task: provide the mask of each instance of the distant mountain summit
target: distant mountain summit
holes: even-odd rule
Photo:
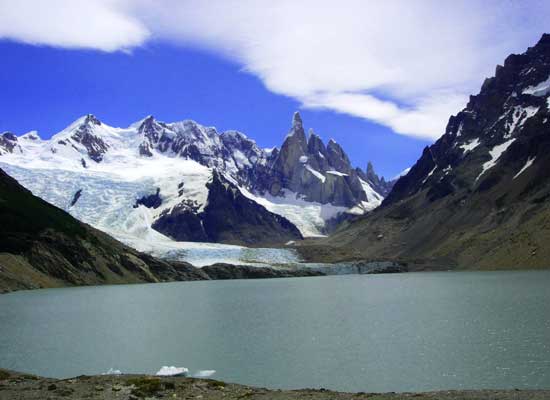
[[[385,188],[371,166],[370,176],[359,168],[353,168],[348,157],[340,145],[331,139],[326,146],[318,135],[311,129],[307,138],[300,115],[296,112],[293,117],[292,126],[280,149],[272,153],[260,170],[264,174],[258,174],[261,178],[251,183],[254,188],[261,191],[265,190],[275,196],[280,194],[285,189],[302,195],[304,200],[346,207],[355,207],[360,213],[371,210],[378,206],[384,197],[380,194]]]
[[[547,267],[550,257],[550,150],[550,35],[545,34],[536,45],[520,55],[510,55],[501,66],[497,66],[495,76],[485,80],[478,95],[471,96],[465,109],[450,118],[444,135],[432,145],[425,148],[420,158],[405,176],[400,177],[378,210],[356,222],[334,237],[334,243],[361,250],[362,256],[416,260],[444,267],[452,265],[467,267]]]
[[[343,149],[333,139],[326,145],[312,130],[307,139],[300,115],[295,112],[290,132],[280,149],[264,150],[240,131],[218,132],[214,127],[204,127],[191,119],[167,124],[149,116],[125,128],[115,128],[107,125],[91,114],[81,117],[49,140],[41,140],[35,131],[19,137],[9,132],[0,135],[0,165],[35,194],[69,212],[74,216],[137,247],[141,244],[167,240],[219,242],[232,244],[265,245],[325,234],[332,220],[341,219],[347,215],[360,215],[379,206],[391,184],[379,179],[371,165],[366,171],[353,167]]]

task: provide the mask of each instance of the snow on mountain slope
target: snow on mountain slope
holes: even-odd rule
[[[273,213],[284,216],[298,228],[304,237],[316,237],[325,236],[323,232],[327,221],[338,216],[340,214],[348,211],[348,208],[329,204],[324,204],[304,200],[300,195],[283,188],[281,196],[272,196],[269,193],[263,196],[257,196],[245,189],[240,189],[246,196],[260,204]]]
[[[360,213],[371,210],[380,204],[382,197],[366,182],[361,180],[365,200],[358,204],[360,209],[308,201],[301,195],[284,188],[277,195],[255,190],[255,183],[261,173],[265,175],[278,152],[277,148],[268,152],[258,147],[254,141],[237,131],[217,132],[215,128],[202,126],[191,120],[173,123],[163,123],[149,116],[125,128],[117,128],[106,125],[90,114],[78,119],[49,140],[42,140],[34,131],[18,137],[10,133],[0,134],[0,166],[36,195],[69,212],[77,218],[96,227],[141,250],[154,251],[153,247],[164,252],[180,251],[182,247],[151,227],[158,218],[182,209],[200,215],[206,207],[214,169],[218,170],[246,197],[265,207],[267,211],[286,218],[299,229],[303,236],[319,236],[324,234],[326,222],[344,212]],[[328,171],[344,178],[344,173]]]

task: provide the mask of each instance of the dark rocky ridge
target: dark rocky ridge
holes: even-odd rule
[[[208,185],[208,193],[207,204],[203,211],[198,212],[193,206],[183,203],[169,212],[162,215],[155,221],[152,227],[156,230],[178,241],[197,241],[252,245],[257,246],[276,243],[284,244],[290,240],[295,240],[303,238],[298,229],[285,218],[270,212],[254,201],[244,196],[234,184],[214,170],[212,180]]]
[[[425,148],[422,155],[406,176],[399,179],[381,207],[369,215],[344,225],[332,238],[321,245],[336,246],[351,257],[407,260],[420,266],[475,268],[550,268],[550,177],[550,132],[549,91],[532,94],[532,88],[550,77],[550,35],[545,34],[536,45],[520,55],[510,55],[502,66],[498,66],[494,77],[485,80],[479,94],[471,97],[465,109],[450,119],[444,135],[432,145]],[[319,252],[304,250],[313,258]]]

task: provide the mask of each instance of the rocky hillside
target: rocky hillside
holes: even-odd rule
[[[520,55],[510,55],[501,66],[497,66],[495,76],[485,80],[478,95],[471,96],[466,108],[450,119],[444,135],[432,145],[425,148],[420,158],[407,174],[399,179],[379,209],[369,215],[344,226],[325,245],[337,246],[339,256],[393,259],[398,258],[423,266],[446,268],[450,267],[473,268],[546,268],[550,267],[550,157],[550,35],[545,34],[536,45]]]
[[[201,271],[186,263],[168,263],[138,252],[125,246],[103,233],[78,221],[68,214],[33,195],[0,169],[0,290],[28,289],[42,287],[112,283],[156,282],[162,281],[207,279]]]
[[[326,146],[318,136],[312,133],[306,138],[300,114],[295,113],[291,130],[280,149],[264,150],[242,133],[235,131],[218,132],[215,128],[203,126],[190,120],[166,124],[150,116],[125,128],[113,128],[92,115],[83,116],[48,140],[42,140],[35,131],[19,136],[6,132],[0,136],[0,167],[41,198],[65,210],[78,219],[112,235],[137,249],[144,249],[151,244],[172,241],[201,241],[254,246],[278,245],[304,237],[322,235],[347,215],[359,215],[376,208],[391,185],[378,177],[370,163],[366,171],[353,167],[343,149],[332,140]]]

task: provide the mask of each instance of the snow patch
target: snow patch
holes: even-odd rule
[[[326,171],[327,174],[329,174],[337,176],[344,177],[348,176],[349,175],[338,171],[332,170],[329,171]]]
[[[503,137],[508,138],[518,129],[521,128],[528,119],[532,117],[537,113],[539,109],[538,107],[530,106],[526,107],[516,106],[513,110],[511,123],[507,122],[505,127],[506,129],[506,133]]]
[[[530,95],[539,97],[544,96],[550,93],[550,75],[547,79],[541,82],[536,85],[525,88],[522,93]]]
[[[460,124],[457,130],[456,135],[457,138],[461,136],[462,134],[463,127],[463,123],[460,123]]]
[[[479,146],[480,142],[479,138],[475,138],[467,143],[463,144],[460,146],[459,147],[463,150],[464,154],[473,150],[477,147]]]
[[[528,168],[533,164],[536,158],[537,157],[532,157],[534,158],[529,158],[519,172],[515,175],[514,175],[513,179],[515,179],[520,175]]]
[[[323,183],[325,182],[326,178],[323,174],[313,168],[309,165],[307,165],[304,167]]]
[[[422,182],[422,185],[430,178],[438,167],[437,168],[437,164],[428,174]]]
[[[320,237],[324,236],[324,229],[327,221],[346,211],[346,207],[337,206],[306,201],[297,194],[287,189],[282,189],[282,196],[273,196],[269,194],[262,196],[256,195],[243,188],[240,188],[241,192],[247,197],[255,201],[266,208],[270,212],[280,215],[286,218],[296,226],[304,237]]]
[[[367,201],[360,202],[362,207],[365,212],[371,211],[379,206],[382,202],[384,198],[379,193],[375,191],[369,183],[359,178],[362,187],[367,197]]]
[[[304,164],[308,162],[308,157],[304,155],[302,157],[301,155],[299,159],[300,163]]]
[[[408,167],[402,171],[397,175],[392,178],[392,180],[396,180],[403,176],[407,175],[411,169],[413,167]]]
[[[493,149],[489,151],[489,155],[491,156],[491,160],[488,161],[483,164],[481,173],[477,177],[475,181],[477,182],[482,175],[488,170],[495,166],[502,155],[507,149],[515,140],[515,138],[513,138],[499,145],[494,146]]]

